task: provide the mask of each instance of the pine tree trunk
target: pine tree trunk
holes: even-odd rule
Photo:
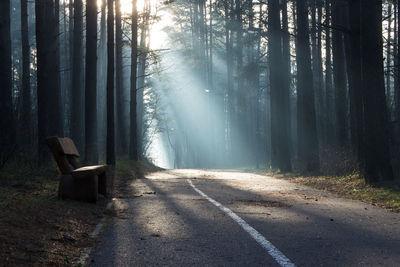
[[[326,121],[326,141],[328,145],[333,145],[335,140],[334,115],[334,100],[332,82],[332,73],[331,50],[331,32],[330,28],[331,24],[331,6],[330,4],[331,0],[326,0],[325,4],[326,14],[326,25],[327,23],[326,32],[326,59],[325,66],[326,70],[325,77],[325,98],[324,103],[326,107],[325,112],[324,120]]]
[[[282,44],[283,68],[282,72],[283,76],[283,88],[282,86],[283,94],[283,121],[286,122],[287,139],[289,151],[289,162],[290,164],[292,145],[292,122],[290,108],[290,99],[291,75],[291,66],[290,43],[290,35],[288,27],[288,21],[287,0],[282,0],[282,28],[281,32]]]
[[[50,84],[48,89],[47,87],[48,96],[47,100],[49,104],[48,107],[49,107],[48,114],[52,114],[48,118],[48,136],[63,136],[63,122],[61,98],[60,69],[60,52],[59,29],[59,0],[50,0],[50,4],[48,6],[48,11],[46,11],[49,16],[47,22],[48,24],[51,41],[45,43],[51,48],[48,55],[49,57],[49,74]]]
[[[83,41],[82,37],[83,25],[82,0],[74,0],[74,17],[73,40],[72,74],[71,103],[71,117],[70,130],[71,136],[75,144],[79,151],[84,151],[83,140],[83,93],[83,82],[83,75],[82,71],[83,63],[82,59],[83,57],[83,46],[82,48]]]
[[[394,65],[393,72],[394,79],[393,90],[393,101],[391,109],[392,115],[392,120],[396,122],[397,120],[396,110],[397,108],[397,100],[399,97],[399,91],[398,89],[400,85],[399,72],[400,69],[398,65],[399,65],[399,28],[398,24],[399,20],[399,11],[398,0],[394,0],[394,33],[393,54],[393,61]],[[394,129],[394,133],[398,132],[397,131],[395,126]]]
[[[0,3],[0,82],[1,86],[0,95],[0,128],[2,132],[0,138],[0,167],[4,164],[11,155],[15,147],[15,123],[13,111],[12,98],[11,59],[11,44],[10,21],[10,0],[2,0]]]
[[[130,138],[129,155],[131,160],[138,161],[138,151],[137,128],[137,88],[136,84],[137,80],[137,61],[138,53],[137,49],[138,25],[137,9],[136,4],[137,4],[136,0],[133,0],[132,7],[132,20],[131,29],[132,33],[131,44],[131,74],[130,97]]]
[[[397,26],[397,46],[396,51],[397,55],[396,60],[397,58],[397,63],[395,73],[395,77],[397,77],[397,83],[395,83],[395,87],[394,94],[395,94],[394,99],[395,113],[394,115],[397,127],[397,133],[399,133],[400,131],[400,66],[397,65],[400,63],[399,57],[400,55],[400,32],[399,34],[400,26],[398,25]],[[400,24],[400,1],[398,0],[396,1],[397,11],[397,24],[398,24]]]
[[[332,23],[333,30],[332,41],[333,63],[334,88],[335,96],[335,111],[336,117],[335,121],[336,135],[336,140],[335,144],[343,148],[346,144],[347,139],[346,128],[346,113],[347,109],[346,100],[346,85],[344,53],[344,47],[343,34],[344,24],[343,11],[345,8],[340,0],[333,0]]]
[[[388,3],[388,28],[387,32],[386,51],[386,78],[386,88],[385,86],[386,92],[386,98],[388,110],[388,117],[390,121],[391,115],[391,102],[392,104],[391,98],[392,100],[391,93],[391,72],[392,68],[391,63],[391,52],[392,54],[391,47],[391,34],[392,28],[391,30],[392,16],[392,8],[391,3]]]
[[[123,47],[122,40],[121,10],[121,5],[120,0],[115,0],[116,16],[115,20],[116,28],[116,36],[115,34],[116,42],[115,56],[116,58],[116,101],[117,105],[116,110],[117,128],[116,126],[117,134],[117,148],[118,154],[123,155],[127,154],[128,150],[128,145],[126,133],[127,133],[127,127],[126,123],[124,119],[124,99],[125,99],[123,83],[123,68],[122,51]]]
[[[226,115],[225,122],[225,141],[226,145],[225,145],[227,156],[229,155],[232,146],[231,141],[232,122],[232,118],[233,82],[232,67],[233,63],[232,52],[232,46],[231,41],[232,43],[231,33],[230,29],[231,25],[230,13],[229,9],[228,0],[224,1],[225,21],[225,38],[226,54],[227,60],[226,58],[227,76],[227,86],[226,90],[224,94],[225,98],[225,117]],[[232,2],[232,0],[229,1]]]
[[[325,136],[326,138],[326,123],[324,119],[324,114],[326,114],[326,107],[324,104],[324,99],[326,99],[326,94],[323,81],[323,69],[322,46],[322,27],[323,29],[322,22],[322,11],[323,1],[317,1],[317,8],[318,12],[317,21],[318,28],[317,32],[318,36],[317,41],[317,73],[316,71],[317,79],[317,85],[318,97],[316,98],[318,102],[318,113],[319,129],[319,134],[320,144],[326,144]]]
[[[115,166],[115,137],[114,114],[114,0],[107,0],[107,50],[107,129],[106,152],[106,162],[110,165]]]
[[[21,33],[22,55],[22,108],[20,133],[21,137],[21,142],[23,146],[23,151],[26,152],[32,151],[33,147],[33,122],[32,106],[30,80],[30,49],[29,40],[28,23],[27,0],[21,0]]]
[[[269,71],[270,91],[271,119],[271,142],[272,146],[271,157],[271,164],[274,169],[278,169],[283,172],[291,171],[290,157],[288,141],[288,132],[286,120],[288,104],[286,100],[287,88],[284,88],[284,80],[288,78],[283,76],[284,70],[285,68],[282,53],[280,26],[279,7],[279,0],[271,0],[268,5],[269,52]]]
[[[357,155],[357,157],[361,165],[361,169],[363,169],[362,161],[363,159],[363,113],[362,109],[363,103],[362,92],[361,69],[361,53],[360,49],[361,45],[360,32],[360,0],[349,0],[349,15],[348,13],[350,31],[347,35],[349,40],[349,50],[347,59],[349,72],[349,88],[350,106],[351,128],[352,143]]]
[[[148,38],[149,30],[150,9],[150,5],[149,0],[146,0],[144,4],[143,17],[143,22],[141,31],[140,42],[140,53],[138,57],[138,77],[137,88],[138,86],[137,95],[137,124],[138,152],[139,156],[144,156],[144,146],[143,142],[144,138],[143,119],[145,111],[144,108],[144,100],[145,80],[146,68],[147,54],[149,49],[149,45],[146,39]]]
[[[389,145],[389,134],[387,110],[386,103],[383,64],[383,58],[382,53],[377,53],[377,51],[382,51],[383,47],[382,40],[382,27],[381,23],[382,15],[382,5],[377,5],[375,1],[361,1],[361,69],[364,106],[365,144],[365,180],[370,183],[382,180],[392,180],[393,178]]]
[[[297,17],[297,34],[296,51],[297,73],[298,106],[298,111],[300,114],[298,122],[300,131],[298,132],[299,153],[304,161],[306,172],[312,172],[319,171],[319,159],[318,142],[316,126],[315,105],[313,81],[313,75],[311,67],[311,60],[308,23],[308,10],[305,1],[296,1]]]
[[[38,117],[38,155],[39,164],[45,164],[49,159],[49,154],[45,140],[47,136],[61,135],[61,125],[62,121],[60,104],[59,67],[58,31],[56,20],[58,17],[57,10],[57,1],[49,0],[39,0],[35,2],[36,25],[37,63],[37,95]]]
[[[86,15],[86,36],[85,81],[85,154],[86,162],[90,164],[97,164],[98,160],[98,151],[97,106],[97,90],[96,86],[97,78],[97,9],[97,0],[87,0]]]

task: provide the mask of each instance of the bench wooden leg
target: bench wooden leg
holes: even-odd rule
[[[106,174],[104,171],[102,174],[98,175],[98,192],[104,196],[107,197],[107,179]]]
[[[68,198],[70,199],[74,199],[74,186],[73,179],[71,175],[61,175],[60,177],[59,190],[58,195],[59,199],[64,199]]]
[[[93,176],[89,176],[82,178],[76,178],[74,182],[76,187],[75,190],[80,193],[78,193],[78,200],[86,201],[91,202],[96,202],[98,198],[98,176],[96,175],[91,175]]]
[[[64,199],[68,199],[84,201],[91,202],[96,202],[98,198],[99,183],[98,182],[98,176],[94,175],[81,178],[74,178],[70,175],[61,175],[60,177],[59,194],[59,198]]]

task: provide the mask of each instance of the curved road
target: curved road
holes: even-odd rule
[[[125,195],[114,200],[116,215],[109,220],[102,236],[102,240],[93,253],[90,266],[342,266],[400,266],[400,216],[364,203],[341,199],[326,193],[266,176],[230,171],[186,170],[170,170],[150,174],[145,178],[132,181]]]

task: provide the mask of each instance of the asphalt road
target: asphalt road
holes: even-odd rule
[[[144,179],[135,180],[129,186],[126,194],[114,200],[116,215],[109,218],[100,242],[94,252],[90,266],[293,266],[400,266],[400,215],[360,202],[341,199],[323,192],[269,177],[253,174],[229,171],[184,170],[169,170],[150,174]]]

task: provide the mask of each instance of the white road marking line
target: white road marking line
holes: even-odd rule
[[[83,248],[78,260],[77,265],[81,265],[84,266],[88,265],[89,259],[91,255],[94,248],[95,247],[85,247],[87,248]],[[100,221],[96,226],[95,229],[90,235],[91,238],[97,238],[104,225],[106,219],[103,215],[103,217]],[[109,210],[112,208],[114,199],[107,204],[106,209]]]
[[[280,266],[287,267],[295,267],[295,264],[293,263],[281,252],[270,242],[256,230],[241,218],[229,209],[224,206],[220,203],[211,198],[200,190],[193,184],[191,180],[187,180],[188,182],[195,191],[202,196],[229,216],[243,228],[251,237],[257,241]]]
[[[106,217],[103,217],[100,221],[96,226],[94,230],[90,235],[91,238],[97,238],[97,237],[99,234],[101,230],[102,229],[106,219]],[[113,200],[109,202],[106,207],[107,210],[111,209],[114,200]]]

